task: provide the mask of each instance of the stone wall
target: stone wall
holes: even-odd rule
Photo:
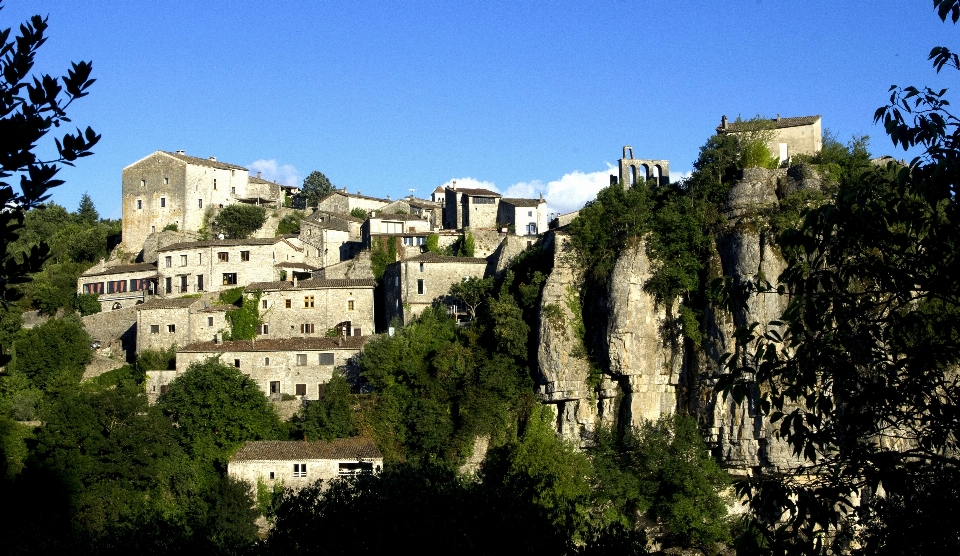
[[[487,261],[480,259],[437,256],[430,253],[388,265],[384,277],[384,301],[387,323],[397,318],[402,323],[407,323],[438,299],[444,298],[448,294],[451,285],[462,281],[467,277],[483,278],[486,274]]]
[[[335,282],[313,279],[298,282],[296,286],[292,284],[282,289],[264,289],[261,298],[260,319],[269,329],[263,336],[282,338],[304,336],[300,325],[312,323],[314,330],[310,335],[321,336],[345,321],[351,323],[347,335],[369,335],[374,333],[374,282],[370,280],[343,280]],[[255,283],[250,289],[259,287]]]

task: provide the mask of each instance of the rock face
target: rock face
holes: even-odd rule
[[[674,413],[677,408],[677,390],[683,370],[682,340],[672,321],[666,307],[657,305],[653,297],[644,290],[644,285],[651,275],[650,262],[647,257],[645,243],[639,242],[623,251],[616,264],[609,283],[607,340],[610,374],[618,380],[624,392],[620,416],[625,426],[636,427],[646,420],[654,420]]]

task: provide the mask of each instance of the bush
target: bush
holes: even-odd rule
[[[231,239],[245,239],[262,227],[266,220],[266,209],[262,206],[239,204],[232,204],[222,209],[217,216],[214,228],[216,232],[221,232]]]
[[[174,223],[169,223],[161,230],[164,231],[171,231],[175,232],[178,231],[178,224]]]
[[[350,211],[350,215],[356,218],[365,220],[369,217],[367,211],[358,207],[356,207]]]
[[[77,294],[77,295],[74,301],[74,307],[79,311],[82,316],[87,316],[101,312],[102,308],[98,294]]]
[[[276,233],[277,236],[289,234],[296,234],[300,233],[302,215],[298,213],[292,213],[286,215],[279,221]]]
[[[152,370],[174,370],[176,367],[176,346],[172,345],[164,350],[159,350],[147,349],[142,351],[137,355],[136,366],[140,372],[144,372]]]
[[[353,436],[357,433],[352,406],[353,401],[349,384],[342,374],[335,372],[324,388],[323,397],[319,400],[311,403],[301,410],[294,420],[294,439],[321,440],[329,441],[334,439]]]

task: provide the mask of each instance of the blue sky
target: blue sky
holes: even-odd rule
[[[957,74],[935,75],[925,57],[938,44],[960,48],[956,27],[939,21],[929,0],[853,2],[778,1],[450,2],[101,2],[8,0],[0,14],[0,27],[15,27],[33,13],[49,15],[49,40],[41,50],[37,71],[63,74],[71,61],[92,59],[97,83],[69,112],[76,125],[91,126],[104,136],[94,155],[61,172],[68,183],[54,191],[53,200],[73,210],[86,190],[104,217],[119,217],[121,168],[156,150],[184,150],[189,154],[243,165],[283,182],[296,183],[317,168],[336,185],[375,196],[428,195],[438,184],[481,182],[513,195],[545,193],[552,208],[566,212],[594,196],[625,145],[632,145],[637,158],[669,158],[674,176],[690,171],[699,149],[725,114],[730,117],[823,115],[823,124],[845,141],[853,134],[870,134],[873,154],[897,153],[871,117],[886,101],[890,84],[950,87]]]

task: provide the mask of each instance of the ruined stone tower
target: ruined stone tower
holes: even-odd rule
[[[623,146],[623,155],[619,161],[619,179],[627,189],[635,184],[640,180],[648,180],[652,178],[657,178],[660,185],[667,185],[669,182],[669,160],[635,159],[632,146]],[[616,178],[611,175],[611,183],[615,182]]]

